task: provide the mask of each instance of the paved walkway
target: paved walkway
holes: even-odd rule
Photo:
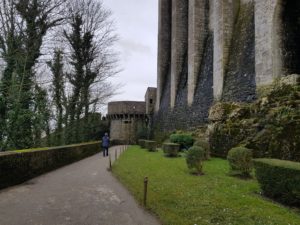
[[[6,189],[0,191],[0,224],[3,225],[158,225],[159,223],[155,218],[147,213],[139,206],[128,192],[107,170],[108,164],[108,157],[104,158],[100,153],[91,157],[49,173],[36,178],[21,185]],[[109,150],[114,158],[114,151],[120,147],[115,147]]]

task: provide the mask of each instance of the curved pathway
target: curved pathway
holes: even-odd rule
[[[107,171],[108,164],[108,157],[104,158],[101,153],[33,179],[21,185],[16,186],[0,191],[0,224],[3,225],[159,225],[159,222],[152,216],[139,207],[133,198],[123,186]],[[114,147],[109,150],[114,159],[114,151],[121,147]]]

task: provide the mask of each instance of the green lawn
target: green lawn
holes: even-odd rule
[[[148,208],[159,217],[163,224],[170,225],[204,225],[208,224],[231,225],[300,225],[300,215],[299,211],[290,209],[263,198],[258,193],[260,191],[256,180],[242,180],[238,178],[228,176],[228,164],[226,160],[214,158],[209,161],[205,162],[204,169],[205,175],[198,177],[189,174],[184,158],[168,158],[164,157],[162,152],[154,153],[143,150],[136,146],[132,146],[126,151],[113,166],[113,172],[120,180],[134,195],[139,202],[142,202],[143,190],[143,177],[149,176],[149,183]]]

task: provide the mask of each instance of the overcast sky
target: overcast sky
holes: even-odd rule
[[[117,44],[117,50],[121,53],[120,57],[121,61],[122,72],[111,81],[115,83],[122,83],[123,87],[119,91],[122,93],[114,97],[113,97],[112,101],[131,100],[143,101],[147,87],[156,87],[157,61],[157,50],[158,0],[103,0],[105,6],[113,12],[113,17],[115,21],[116,30],[120,38]]]

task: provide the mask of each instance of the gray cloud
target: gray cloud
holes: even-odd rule
[[[120,39],[119,44],[123,49],[125,53],[137,53],[142,54],[149,55],[151,54],[151,50],[150,46],[145,45],[140,43],[135,42],[131,40],[121,40]]]
[[[119,90],[122,94],[116,96],[111,100],[143,100],[147,86],[156,86],[157,56],[157,38],[158,0],[104,0],[104,5],[113,12],[113,18],[116,23],[116,30],[120,37],[118,44],[116,45],[117,49],[121,54],[121,66],[123,70],[119,75],[111,80],[111,82],[122,83],[123,87]]]

